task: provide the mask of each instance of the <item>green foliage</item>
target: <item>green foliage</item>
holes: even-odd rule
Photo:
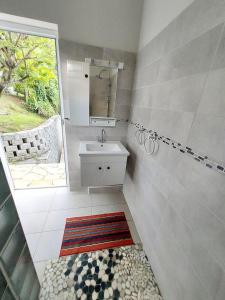
[[[51,116],[58,113],[59,107],[58,81],[57,72],[56,52],[54,39],[9,32],[0,30],[0,84],[3,88],[12,86],[19,95],[23,95],[23,98],[28,108],[32,111],[44,116]]]
[[[33,87],[28,90],[28,96],[26,100],[26,104],[28,108],[32,111],[37,113],[45,117],[50,117],[54,115],[58,112],[59,103],[58,88],[57,82],[52,82],[52,79],[49,83],[49,86],[46,87],[44,83],[41,81],[35,81]]]
[[[34,87],[34,91],[35,89],[36,96],[38,100],[38,102],[47,101],[46,91],[44,83],[41,81],[36,81]]]
[[[31,111],[38,113],[38,97],[37,99],[35,91],[34,89],[30,89],[28,93],[29,93],[29,96],[27,96],[26,101],[26,107]]]
[[[48,100],[52,105],[57,112],[59,111],[59,103],[60,99],[59,98],[58,81],[54,79],[52,79],[51,81],[50,79],[49,85],[46,89],[46,95]]]
[[[17,93],[21,95],[25,95],[26,88],[27,90],[26,83],[24,82],[21,83],[19,82],[14,84],[14,88]]]
[[[38,114],[43,116],[46,117],[50,117],[54,115],[55,113],[55,111],[51,104],[47,101],[41,101],[39,102],[38,103]]]

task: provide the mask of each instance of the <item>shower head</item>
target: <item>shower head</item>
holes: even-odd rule
[[[106,69],[102,69],[99,73],[100,74],[96,75],[96,79],[97,78],[102,80],[104,78],[100,76],[103,74],[101,73],[108,71],[106,72],[110,71]],[[109,76],[110,76],[110,75],[109,74]]]

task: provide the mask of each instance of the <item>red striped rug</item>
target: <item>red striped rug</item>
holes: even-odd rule
[[[133,244],[133,242],[124,212],[115,212],[117,213],[112,213],[89,216],[75,217],[66,219],[66,224],[60,254],[60,256],[63,256],[92,251],[116,247],[124,246]]]

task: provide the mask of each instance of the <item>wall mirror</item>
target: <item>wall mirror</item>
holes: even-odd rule
[[[89,63],[89,104],[90,126],[115,126],[116,120],[115,109],[117,98],[117,91],[118,73],[120,69],[123,69],[123,63],[119,63],[111,61],[102,60],[87,58],[85,62]]]
[[[114,127],[116,124],[116,119],[115,110],[117,98],[117,92],[118,72],[123,69],[123,63],[89,58],[85,58],[85,62],[67,61],[67,98],[70,105],[70,120],[73,125],[84,126],[109,126]]]
[[[90,100],[89,107],[90,117],[110,117],[115,118],[115,108],[117,88],[117,82],[118,68],[111,68],[92,65],[90,67],[90,83],[89,96]]]

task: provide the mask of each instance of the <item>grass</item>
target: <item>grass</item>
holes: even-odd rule
[[[38,126],[43,123],[46,119],[45,118],[27,110],[22,100],[19,99],[15,97],[6,95],[3,94],[0,98],[0,132],[3,133],[7,133],[20,131],[34,128]]]

